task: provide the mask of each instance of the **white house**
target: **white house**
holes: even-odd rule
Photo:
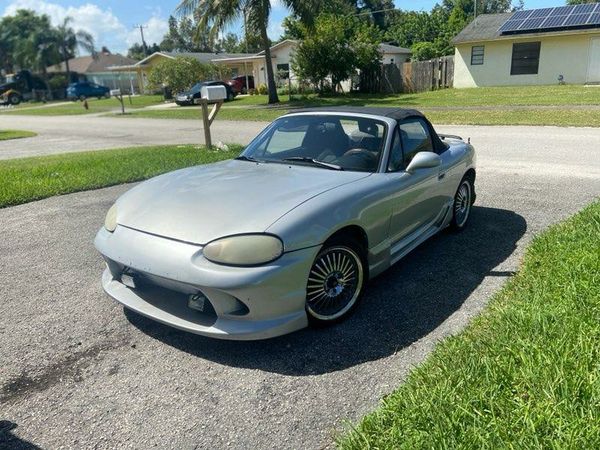
[[[600,4],[583,5],[549,8],[501,14],[480,15],[454,38],[455,52],[454,87],[461,88],[484,86],[522,85],[541,85],[558,84],[559,79],[570,84],[600,84]]]

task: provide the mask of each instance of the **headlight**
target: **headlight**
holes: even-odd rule
[[[216,240],[206,245],[203,250],[203,254],[209,261],[228,265],[249,266],[267,263],[279,258],[283,252],[283,244],[280,239],[274,236],[265,234],[248,234],[227,237]]]
[[[108,211],[105,219],[105,223],[104,225],[107,231],[112,232],[116,229],[117,223],[117,211],[116,204],[114,204]]]

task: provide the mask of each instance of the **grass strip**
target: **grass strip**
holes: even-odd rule
[[[19,130],[0,130],[0,141],[7,140],[24,138],[29,137],[33,137],[37,135],[37,133],[29,131]]]
[[[236,145],[230,146],[230,151],[214,150],[210,151],[204,148],[190,145],[172,145],[131,148],[75,153],[0,161],[0,208],[46,198],[52,196],[142,180],[163,173],[185,167],[214,162],[234,157],[240,152],[241,147]]]
[[[427,110],[427,108],[420,108],[432,122],[437,124],[460,125],[515,125],[600,127],[600,110],[570,109],[542,109],[533,107],[525,109],[479,110],[459,109],[442,111],[438,110]],[[289,111],[285,109],[231,108],[223,108],[219,111],[216,120],[251,121],[271,121]],[[140,118],[181,119],[201,120],[199,108],[188,107],[190,108],[177,108],[162,110],[142,110],[134,111],[125,116],[114,116],[117,117]],[[367,106],[377,106],[368,103]]]
[[[487,310],[461,333],[442,342],[423,364],[414,370],[400,388],[382,400],[381,406],[337,441],[341,449],[534,448],[600,448],[600,202],[596,202],[565,222],[552,227],[534,240],[527,251],[520,271],[492,300]]]
[[[120,110],[120,103],[116,98],[100,99],[94,99],[90,98],[88,101],[88,109],[84,108],[83,102],[77,101],[71,102],[67,104],[63,103],[55,106],[31,107],[26,107],[13,109],[3,112],[3,114],[37,116],[83,115],[88,114],[108,112],[114,110]],[[124,97],[125,110],[137,109],[162,103],[164,99],[159,95],[144,95],[140,96],[132,96],[130,102],[129,97]]]

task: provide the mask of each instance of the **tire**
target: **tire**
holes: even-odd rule
[[[11,105],[15,106],[21,103],[21,98],[18,94],[14,93],[11,93],[8,97],[8,103]]]
[[[339,322],[348,317],[358,304],[367,278],[367,274],[364,253],[361,246],[351,240],[336,240],[325,244],[315,259],[308,276],[306,292],[306,310],[310,325],[323,326]]]
[[[470,177],[464,177],[461,181],[454,198],[453,207],[453,214],[450,226],[453,231],[462,231],[467,226],[474,198],[474,188],[473,183]]]
[[[85,95],[81,95],[77,98],[82,102],[86,100],[86,96]]]
[[[229,92],[227,96],[227,101],[233,101],[235,98],[235,96],[233,92]]]

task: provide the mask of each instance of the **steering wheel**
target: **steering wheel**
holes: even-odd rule
[[[362,148],[355,148],[348,151],[343,154],[342,158],[347,157],[358,157],[361,161],[365,169],[376,168],[378,160],[377,156],[376,156],[370,151],[366,149]]]

